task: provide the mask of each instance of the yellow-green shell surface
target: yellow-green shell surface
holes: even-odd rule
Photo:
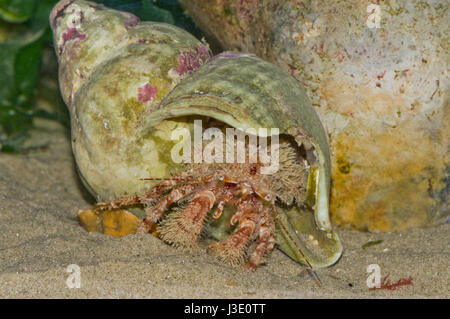
[[[144,177],[160,178],[167,177],[178,168],[168,155],[175,142],[171,140],[170,132],[179,127],[189,127],[190,123],[182,120],[185,116],[209,116],[236,128],[278,128],[280,133],[291,135],[314,146],[317,162],[310,172],[314,172],[312,186],[315,213],[303,212],[297,205],[288,209],[277,207],[279,215],[277,241],[283,251],[297,261],[316,267],[323,267],[335,263],[343,250],[339,239],[331,229],[329,218],[330,164],[327,137],[318,117],[301,87],[291,76],[275,66],[254,56],[229,52],[210,59],[208,48],[186,32],[176,27],[160,23],[140,22],[132,15],[112,10],[84,1],[61,1],[52,12],[51,19],[60,65],[60,83],[62,92],[71,114],[73,148],[79,172],[85,184],[96,197],[102,200],[143,191],[155,183],[140,181]],[[315,246],[304,238],[315,238]]]
[[[163,152],[154,145],[158,141],[171,138],[167,134],[175,123],[166,123],[153,138],[144,139],[135,133],[139,124],[177,83],[191,67],[195,67],[209,59],[209,51],[201,42],[187,32],[168,24],[145,22],[138,23],[138,19],[130,14],[113,10],[85,1],[62,1],[53,10],[51,19],[60,67],[60,85],[63,96],[71,114],[73,148],[79,171],[84,183],[98,199],[107,199],[125,194],[141,191],[151,183],[143,183],[138,180],[144,177],[167,177],[169,168],[160,156]],[[194,62],[183,67],[180,63],[185,55],[195,58]]]

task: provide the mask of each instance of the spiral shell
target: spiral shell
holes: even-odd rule
[[[316,267],[323,267],[335,263],[343,250],[338,236],[332,230],[329,218],[330,158],[326,133],[303,89],[294,78],[277,67],[252,55],[227,52],[212,58],[207,45],[177,27],[161,23],[143,22],[131,14],[108,9],[103,6],[80,0],[72,1],[63,0],[53,10],[50,18],[60,66],[60,84],[62,94],[71,114],[73,149],[79,173],[85,185],[99,201],[127,194],[135,194],[154,186],[154,181],[142,182],[140,178],[166,178],[183,169],[182,165],[175,163],[169,155],[175,143],[169,133],[178,128],[192,129],[193,119],[200,117],[213,119],[231,127],[243,129],[278,128],[280,135],[292,140],[293,147],[303,148],[307,154],[310,167],[309,172],[306,206],[312,207],[312,213],[300,205],[278,205],[277,243],[284,252],[297,261]]]

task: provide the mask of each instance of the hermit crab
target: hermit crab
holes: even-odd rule
[[[342,245],[329,220],[330,165],[327,135],[317,115],[299,83],[281,69],[250,54],[226,52],[213,57],[207,45],[181,29],[164,23],[142,22],[131,14],[109,9],[101,5],[81,0],[63,0],[56,5],[50,16],[60,68],[59,77],[61,92],[71,114],[72,146],[80,177],[86,187],[99,201],[94,210],[96,216],[126,208],[142,218],[133,231],[153,234],[176,246],[195,249],[204,238],[212,240],[208,250],[224,262],[254,270],[275,245],[296,261],[312,268],[326,267],[336,262],[342,253]]]

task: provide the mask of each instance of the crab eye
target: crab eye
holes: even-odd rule
[[[220,174],[222,175],[218,175],[218,179],[221,181],[225,180],[224,179],[224,175]]]
[[[266,194],[264,197],[264,200],[267,201],[271,201],[272,198],[270,194]]]

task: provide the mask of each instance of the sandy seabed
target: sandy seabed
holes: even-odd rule
[[[48,149],[23,155],[0,154],[0,298],[386,298],[450,298],[450,223],[434,227],[391,233],[371,234],[337,228],[346,250],[337,265],[317,271],[322,281],[321,287],[302,266],[294,262],[278,250],[274,250],[265,264],[253,274],[221,264],[204,252],[192,254],[176,249],[149,235],[131,235],[121,238],[95,233],[88,233],[78,224],[76,213],[79,208],[89,208],[93,201],[82,186],[76,173],[68,135],[60,130],[40,132],[34,136],[41,142],[50,144]],[[397,282],[401,278],[413,277],[413,285],[402,286],[395,290],[378,289],[370,291],[366,283],[368,277],[367,268],[371,263],[380,265],[382,277],[388,274],[391,282]],[[69,289],[66,282],[70,274],[66,268],[73,263],[80,267],[81,287]],[[368,242],[382,239],[383,243],[363,249],[362,245]]]

